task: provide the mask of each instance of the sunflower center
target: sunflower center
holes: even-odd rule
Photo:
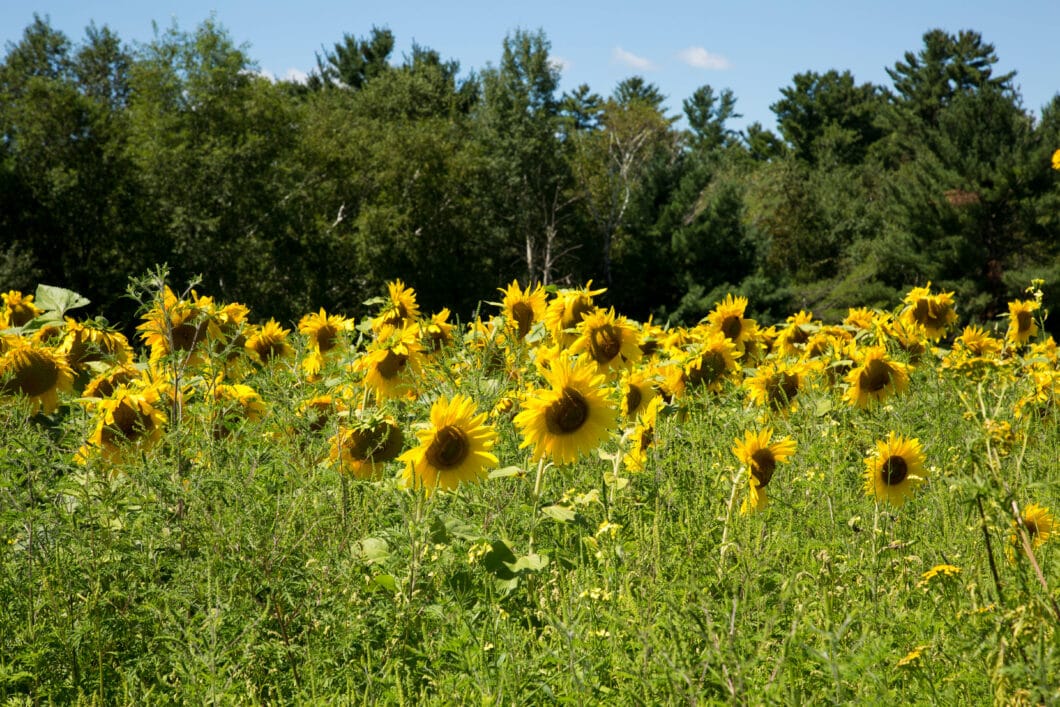
[[[460,427],[449,425],[437,431],[425,454],[426,459],[430,465],[438,469],[444,470],[459,466],[468,456],[470,452],[470,447],[466,433]]]
[[[791,343],[798,345],[804,345],[809,339],[809,333],[800,325],[794,325],[792,334],[790,338]]]
[[[9,312],[9,322],[12,327],[20,327],[32,320],[35,316],[33,308],[23,304],[17,304]]]
[[[702,355],[697,363],[689,367],[687,375],[688,382],[692,384],[710,384],[716,381],[725,369],[725,362],[723,357],[720,353],[712,351]]]
[[[882,390],[890,383],[891,375],[891,368],[883,361],[879,359],[873,359],[868,362],[859,376],[858,383],[860,388],[871,393],[876,393]]]
[[[399,427],[384,420],[370,428],[355,428],[347,431],[344,445],[350,458],[360,461],[369,460],[376,462],[383,462],[395,459],[400,452],[403,442],[403,436]]]
[[[784,372],[780,372],[773,376],[769,381],[766,386],[767,393],[770,401],[773,405],[779,405],[791,401],[797,395],[799,381],[798,376]]]
[[[1024,310],[1017,311],[1016,317],[1018,328],[1018,332],[1022,334],[1030,331],[1033,321],[1030,311]]]
[[[59,375],[59,370],[57,365],[44,356],[34,352],[24,359],[24,364],[17,369],[13,380],[14,386],[28,397],[38,396],[52,389],[57,383]]]
[[[643,399],[643,396],[638,386],[630,384],[627,389],[626,396],[626,407],[628,414],[632,415],[640,406]]]
[[[927,298],[917,300],[913,308],[913,318],[919,323],[927,327],[934,329],[945,327],[949,308],[943,303]]]
[[[324,324],[319,328],[315,334],[315,338],[318,348],[321,353],[326,353],[335,347],[338,333],[337,328],[330,324]]]
[[[730,340],[736,341],[742,332],[742,317],[738,315],[730,315],[723,320],[720,328],[723,334]]]
[[[564,328],[570,328],[575,326],[581,322],[583,315],[592,310],[592,303],[590,299],[580,294],[571,304],[566,317],[563,322]]]
[[[751,464],[751,473],[758,482],[760,488],[766,487],[769,483],[776,469],[776,460],[771,450],[766,448],[756,450],[752,453]]]
[[[399,354],[395,353],[392,349],[387,349],[385,357],[377,364],[377,370],[382,378],[389,380],[397,376],[404,367],[408,359],[407,355]]]
[[[123,400],[113,411],[113,423],[104,427],[101,437],[104,443],[113,445],[117,440],[128,441],[134,441],[141,436],[143,432],[153,429],[154,425],[153,419],[148,415],[143,414],[129,403]]]
[[[643,427],[639,436],[639,450],[643,451],[652,445],[654,438],[654,426]]]
[[[900,456],[891,456],[884,461],[881,465],[881,480],[887,485],[892,486],[901,484],[908,477],[908,466],[906,461]]]
[[[528,303],[524,301],[516,301],[510,308],[512,318],[514,319],[518,327],[518,336],[521,340],[528,334],[533,324],[534,314],[532,306]]]
[[[558,435],[574,433],[584,425],[589,415],[589,406],[584,396],[578,391],[569,387],[565,387],[557,400],[548,407],[545,413],[546,426],[550,434]]]
[[[610,323],[594,329],[590,335],[590,352],[595,361],[601,363],[608,363],[620,354],[622,341],[621,334]]]
[[[202,339],[205,333],[206,326],[205,322],[196,325],[186,322],[173,327],[172,332],[173,351],[190,351],[198,341]]]

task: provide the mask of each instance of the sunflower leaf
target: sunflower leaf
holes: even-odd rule
[[[41,284],[37,288],[34,296],[35,304],[42,309],[56,313],[61,317],[67,311],[90,304],[90,300],[73,291],[63,288]]]
[[[491,471],[488,475],[488,478],[492,479],[499,478],[505,478],[515,476],[522,476],[526,474],[520,467],[514,466],[509,466]]]
[[[531,553],[527,555],[519,557],[514,563],[506,563],[511,571],[517,573],[524,570],[537,571],[545,568],[549,563],[549,557],[546,555],[539,555],[535,553]]]
[[[570,522],[575,520],[577,515],[575,511],[569,507],[556,504],[556,505],[545,506],[541,510],[544,514],[557,521],[562,522]]]

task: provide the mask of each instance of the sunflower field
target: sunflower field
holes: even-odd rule
[[[1060,475],[1060,367],[1038,281],[997,320],[964,325],[955,293],[915,287],[890,310],[855,308],[840,322],[826,322],[803,310],[769,326],[748,317],[748,299],[727,295],[698,324],[682,328],[632,320],[597,304],[604,289],[511,284],[470,321],[420,309],[413,283],[390,282],[360,321],[320,309],[287,326],[189,288],[174,290],[161,269],[130,286],[142,312],[133,338],[83,314],[90,302],[59,286],[3,293],[0,319],[0,697],[6,704],[67,703],[740,703],[899,702],[1035,704],[1060,701],[1060,558],[1053,539]]]

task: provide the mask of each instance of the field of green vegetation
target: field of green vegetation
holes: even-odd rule
[[[356,321],[320,309],[290,329],[192,289],[171,291],[161,270],[129,288],[141,304],[138,335],[131,340],[91,318],[84,298],[54,286],[3,294],[0,348],[0,703],[295,703],[474,704],[838,703],[1043,704],[1060,701],[1060,577],[1052,511],[1060,501],[1060,367],[1037,283],[993,322],[964,326],[959,298],[929,285],[912,289],[889,309],[851,309],[842,321],[823,321],[803,310],[772,326],[750,319],[742,297],[725,297],[694,327],[660,327],[596,307],[600,289],[508,286],[470,322],[420,310],[415,291],[397,280]]]

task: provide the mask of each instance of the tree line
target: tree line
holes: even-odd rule
[[[114,322],[131,322],[136,304],[123,296],[130,278],[166,262],[176,284],[201,276],[201,291],[286,322],[320,307],[355,315],[395,277],[416,288],[425,311],[448,306],[464,319],[510,280],[607,287],[603,300],[627,315],[686,323],[697,321],[727,292],[749,296],[754,314],[768,321],[805,308],[824,318],[844,316],[847,306],[893,306],[910,286],[927,283],[956,293],[964,316],[993,317],[1034,278],[1044,280],[1049,305],[1057,303],[1060,286],[1060,173],[1051,169],[1050,156],[1060,145],[1060,93],[1035,116],[1024,107],[1013,74],[997,74],[995,48],[974,31],[924,33],[923,45],[888,68],[890,87],[857,82],[849,71],[796,73],[773,105],[776,132],[755,123],[734,131],[738,100],[731,90],[704,85],[683,101],[684,125],[666,111],[659,88],[638,75],[622,81],[606,97],[586,85],[564,93],[543,31],[516,31],[504,38],[498,63],[470,72],[425,46],[395,58],[393,32],[375,27],[364,37],[347,34],[317,57],[317,67],[304,83],[267,78],[225,29],[210,19],[188,33],[173,26],[142,46],[128,47],[110,28],[91,25],[77,44],[37,15],[0,63],[0,289],[31,289],[38,281],[76,289]]]

